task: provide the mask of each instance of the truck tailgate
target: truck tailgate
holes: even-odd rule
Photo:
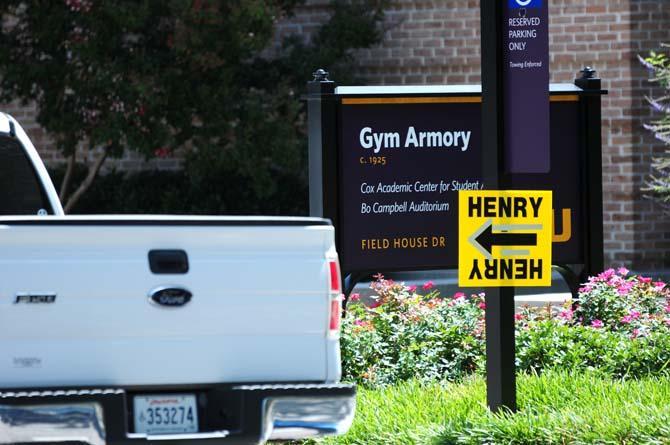
[[[339,367],[329,357],[335,344],[327,334],[330,304],[327,255],[335,256],[333,227],[325,220],[306,218],[68,217],[0,218],[0,387],[45,387],[113,385],[164,385],[234,382],[259,382],[322,381],[338,379]],[[150,270],[148,253],[153,250],[182,250],[188,255],[188,273],[155,274]],[[156,304],[148,296],[161,287],[186,289],[193,295],[187,305],[171,307]]]

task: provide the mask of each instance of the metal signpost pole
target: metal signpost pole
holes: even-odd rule
[[[546,0],[481,0],[482,100],[483,167],[485,184],[492,190],[507,190],[511,188],[510,174],[546,174],[551,170],[549,132],[548,7]],[[487,368],[487,398],[491,411],[516,410],[514,287],[487,288],[486,304]],[[549,238],[543,260],[538,259],[539,266],[551,264],[551,242]],[[513,261],[520,255],[528,255],[528,251],[519,250],[506,254],[504,250],[499,253],[509,261]],[[552,224],[544,221],[536,226],[545,231]],[[550,276],[544,276],[543,285],[550,285]],[[514,279],[500,285],[515,284]],[[551,201],[551,195],[547,195],[545,204]],[[499,228],[501,237],[507,229]],[[492,260],[491,264],[502,264]]]
[[[602,140],[601,131],[602,125],[601,104],[603,91],[602,90],[601,79],[597,77],[596,71],[589,67],[585,67],[581,72],[581,77],[575,80],[575,85],[585,90],[580,99],[581,112],[584,116],[582,124],[585,133],[584,166],[584,182],[588,191],[586,199],[587,218],[586,249],[585,268],[580,278],[583,283],[589,275],[593,275],[604,269],[603,242],[603,210],[602,187]]]
[[[482,146],[484,181],[488,189],[506,189],[501,173],[504,139],[503,54],[502,22],[503,18],[503,2],[498,0],[481,0],[481,28],[482,32],[481,45],[482,99]],[[516,410],[515,330],[514,321],[514,288],[510,287],[486,288],[486,311],[487,399],[490,409],[495,412],[501,409]]]
[[[324,69],[319,69],[313,73],[314,79],[307,84],[308,127],[309,135],[309,170],[310,216],[330,218],[335,225],[337,221],[337,204],[336,169],[331,167],[337,165],[337,149],[336,145],[337,135],[336,107],[332,97],[336,87],[335,82],[328,79],[328,74]]]

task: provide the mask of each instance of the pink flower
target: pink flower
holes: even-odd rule
[[[572,320],[573,316],[573,310],[569,308],[565,310],[560,312],[558,316],[560,318],[565,320],[568,321]]]
[[[661,291],[666,287],[666,283],[662,282],[663,281],[658,281],[653,283],[654,289],[657,291]]]
[[[482,302],[478,304],[479,309],[484,310],[486,309],[486,303],[484,302]]]
[[[633,310],[631,310],[629,314],[632,319],[636,319],[640,317],[641,313],[637,311]]]
[[[407,289],[410,293],[414,293],[416,291],[417,287],[416,285],[411,285],[407,287]]]
[[[665,319],[664,321],[667,326],[670,326],[670,319]]]
[[[73,12],[78,12],[82,11],[85,12],[89,12],[93,3],[89,0],[65,0],[66,6]]]
[[[434,283],[431,281],[427,281],[427,282],[423,284],[422,289],[425,290],[429,290],[433,288],[434,287]]]
[[[171,153],[170,149],[167,147],[161,147],[154,150],[154,154],[155,156],[160,158],[164,158],[168,157]]]
[[[629,271],[628,269],[624,267],[619,267],[617,271],[620,275],[625,276],[629,273]]]
[[[606,281],[613,277],[615,274],[615,270],[611,268],[599,274],[597,278],[600,280],[598,281]]]
[[[358,293],[352,293],[349,298],[349,301],[359,301],[360,299],[360,294]]]
[[[625,315],[620,321],[620,322],[625,324],[629,324],[632,320],[633,319],[631,315]]]
[[[668,305],[665,307],[665,311],[669,313],[670,313],[670,305]]]
[[[591,326],[595,328],[602,328],[604,325],[602,321],[598,319],[596,319],[592,321]]]
[[[465,294],[462,292],[456,292],[453,296],[454,299],[457,300],[463,299],[465,298]]]
[[[651,283],[652,279],[649,277],[644,277],[640,276],[639,279],[640,282],[645,283]]]
[[[514,319],[517,321],[520,321],[524,319],[524,315],[519,313],[517,313],[514,315]]]
[[[633,287],[634,285],[632,282],[624,281],[617,286],[617,291],[619,295],[627,295]]]
[[[633,339],[637,338],[640,334],[640,333],[639,329],[634,329],[632,333],[631,338]]]
[[[354,325],[359,327],[364,328],[367,330],[374,330],[374,327],[370,320],[365,320],[357,319],[354,321]]]
[[[607,284],[614,286],[619,286],[620,284],[625,282],[625,281],[622,277],[618,275],[613,275],[607,282]]]

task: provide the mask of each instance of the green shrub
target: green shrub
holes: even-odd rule
[[[588,280],[580,289],[578,303],[569,303],[557,315],[544,313],[539,316],[528,311],[520,317],[522,329],[517,329],[517,363],[521,369],[538,370],[549,367],[588,369],[599,369],[616,377],[648,375],[666,370],[670,360],[669,346],[670,320],[668,301],[670,294],[665,283],[646,277],[630,275],[626,268],[610,269]]]
[[[516,315],[516,364],[519,371],[539,372],[554,368],[577,370],[597,370],[614,377],[635,377],[665,373],[670,366],[670,294],[665,283],[630,274],[623,268],[616,271],[611,269],[591,278],[580,290],[578,303],[569,302],[558,311],[550,307],[541,310],[526,308]],[[345,379],[367,386],[392,384],[412,379],[460,381],[465,375],[483,372],[485,360],[485,294],[465,295],[459,292],[451,298],[441,298],[430,282],[423,286],[426,295],[419,294],[416,289],[380,276],[371,285],[377,298],[372,305],[357,304],[358,295],[353,294],[343,323],[342,340],[343,371]]]
[[[386,0],[333,0],[318,3],[318,19],[309,32],[296,34],[277,29],[304,2],[300,0],[98,0],[5,0],[0,3],[0,96],[4,102],[36,102],[36,120],[54,142],[54,148],[67,158],[68,172],[80,167],[88,171],[75,183],[71,174],[63,175],[59,189],[66,214],[75,210],[96,180],[107,157],[121,158],[130,150],[146,158],[179,156],[189,176],[181,182],[182,188],[166,191],[180,196],[160,196],[161,207],[171,214],[196,205],[201,213],[221,213],[230,208],[257,208],[255,201],[270,202],[284,186],[280,179],[292,176],[307,184],[306,102],[300,99],[313,71],[326,67],[336,81],[346,84],[355,81],[355,51],[381,43]],[[145,195],[139,202],[143,213],[157,207],[154,196]],[[141,196],[144,189],[134,190],[134,195]]]
[[[524,371],[542,371],[549,368],[576,370],[597,369],[613,377],[637,377],[665,373],[670,363],[670,330],[663,328],[643,337],[633,338],[626,333],[579,325],[567,325],[555,320],[544,320],[529,324],[526,328],[517,330],[517,346],[516,361],[518,369]]]
[[[74,214],[140,214],[149,213],[162,214],[169,213],[174,214],[251,215],[255,214],[272,215],[306,215],[308,211],[308,191],[304,183],[298,175],[277,173],[272,180],[277,186],[259,196],[253,187],[247,186],[251,180],[238,172],[229,172],[225,174],[202,177],[195,181],[188,171],[147,171],[136,173],[111,172],[98,178],[73,210]],[[57,183],[63,175],[62,169],[50,172]],[[80,170],[75,174],[80,175],[86,173]]]

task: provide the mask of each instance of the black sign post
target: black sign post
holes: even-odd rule
[[[548,0],[481,0],[482,101],[483,167],[485,181],[492,189],[505,190],[514,188],[509,173],[546,173],[550,171],[549,104]],[[514,287],[486,289],[487,387],[487,398],[490,409],[495,412],[501,409],[516,411],[515,325],[514,320]]]
[[[504,178],[499,175],[503,161],[505,104],[504,99],[504,82],[503,23],[504,7],[503,2],[495,0],[481,0],[481,26],[482,32],[481,47],[482,93],[482,154],[484,181],[489,189],[505,189]],[[489,407],[494,412],[504,408],[512,411],[516,410],[515,330],[514,321],[514,287],[486,288],[486,346],[487,400]]]
[[[589,190],[585,197],[586,201],[585,206],[588,210],[583,217],[585,221],[584,227],[588,228],[584,235],[586,244],[584,264],[585,263],[584,271],[581,275],[582,282],[586,281],[587,276],[603,269],[604,260],[602,180],[602,149],[593,149],[602,145],[601,125],[602,113],[601,108],[602,94],[601,79],[596,76],[596,71],[590,67],[586,67],[581,72],[581,77],[575,80],[575,84],[584,92],[580,100],[580,112],[584,117],[581,123],[581,130],[584,140],[584,148],[581,161],[584,166],[581,181],[585,190]]]

